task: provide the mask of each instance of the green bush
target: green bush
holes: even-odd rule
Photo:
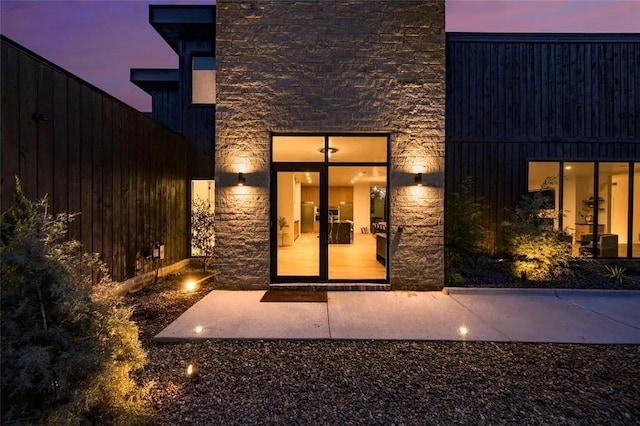
[[[207,267],[213,259],[215,248],[215,234],[214,230],[215,218],[215,214],[210,205],[200,198],[196,198],[192,204],[191,223],[191,242],[193,249],[192,255],[202,257],[203,263],[203,270],[206,271]]]
[[[447,268],[462,268],[476,266],[478,260],[486,257],[482,247],[486,232],[482,224],[483,206],[479,198],[473,197],[473,180],[467,176],[460,185],[458,191],[451,194],[445,205],[445,264]]]
[[[553,219],[548,216],[547,200],[540,190],[532,195],[523,196],[523,198],[514,211],[509,215],[509,219],[503,224],[505,235],[506,248],[512,259],[512,273],[517,277],[525,279],[543,280],[557,278],[569,273],[570,245],[562,240],[562,232],[554,229]],[[546,179],[542,189],[550,189],[553,180]]]
[[[66,240],[68,221],[73,218],[64,213],[54,217],[46,215],[46,202],[33,203],[27,200],[17,182],[13,206],[0,217],[1,325],[2,342],[1,379],[2,423],[92,424],[139,423],[147,419],[146,394],[148,389],[138,386],[129,375],[144,365],[146,357],[139,340],[137,326],[130,319],[130,310],[124,307],[108,277],[105,267],[96,254],[83,254],[79,242]]]

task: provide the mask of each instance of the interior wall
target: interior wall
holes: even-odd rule
[[[563,228],[570,233],[573,234],[575,230],[575,225],[580,206],[577,205],[576,200],[576,180],[575,176],[566,176],[564,180],[563,189]]]
[[[640,244],[640,164],[636,163],[634,171],[634,207],[633,224],[632,235],[634,244]]]
[[[370,187],[368,183],[362,184],[354,185],[353,193],[354,213],[354,231],[356,234],[361,232],[361,228],[365,227],[370,228],[370,191]]]
[[[293,233],[293,227],[296,221],[298,224],[298,231],[300,230],[301,222],[301,182],[294,182],[293,203],[293,214],[292,229],[292,236],[295,241],[296,236],[294,231]]]
[[[611,175],[611,190],[610,217],[611,221],[610,232],[618,235],[618,240],[619,244],[626,244],[628,240],[627,238],[628,232],[628,212],[629,178],[628,174]]]
[[[278,217],[284,217],[289,227],[282,229],[282,235],[279,236],[281,245],[288,246],[293,245],[294,239],[293,234],[293,230],[295,193],[296,185],[293,172],[278,172]]]

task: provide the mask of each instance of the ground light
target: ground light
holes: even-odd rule
[[[193,380],[197,378],[198,373],[196,368],[193,364],[189,364],[186,368],[185,373],[185,378],[188,380]]]
[[[467,336],[468,334],[468,329],[467,327],[463,325],[464,326],[460,326],[458,330],[459,333],[463,338]]]
[[[188,292],[192,292],[196,290],[198,286],[197,281],[194,279],[187,279],[189,280],[185,281],[183,288],[184,288],[184,291]]]

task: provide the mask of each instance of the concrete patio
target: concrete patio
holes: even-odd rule
[[[609,344],[640,344],[640,291],[504,289],[478,289],[448,288],[441,292],[357,292],[339,291],[329,292],[327,303],[287,302],[260,302],[265,291],[232,291],[214,290],[188,310],[153,339],[158,342],[195,341],[205,339],[370,339],[393,340],[435,340]]]

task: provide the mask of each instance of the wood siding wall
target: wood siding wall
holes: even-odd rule
[[[214,127],[215,119],[214,114],[216,108],[212,105],[192,105],[192,57],[197,56],[214,56],[214,40],[200,40],[186,39],[180,42],[180,83],[182,99],[182,133],[190,142],[189,165],[189,175],[191,179],[214,179],[214,148],[215,132]]]
[[[81,241],[85,250],[100,253],[115,280],[121,280],[136,275],[136,255],[156,242],[166,244],[165,265],[187,257],[187,143],[185,139],[103,92],[3,37],[1,42],[2,146],[2,175],[0,199],[3,211],[10,206],[15,175],[19,176],[28,198],[35,199],[47,196],[53,212],[82,213],[70,226],[70,236]],[[48,121],[36,121],[31,116],[37,112],[44,114]]]
[[[447,38],[446,193],[449,197],[467,175],[473,178],[476,196],[483,198],[485,205],[484,225],[490,230],[489,249],[499,249],[500,224],[504,221],[507,209],[513,208],[527,191],[527,162],[537,160],[619,160],[623,161],[640,160],[640,35],[517,35],[453,34]]]

